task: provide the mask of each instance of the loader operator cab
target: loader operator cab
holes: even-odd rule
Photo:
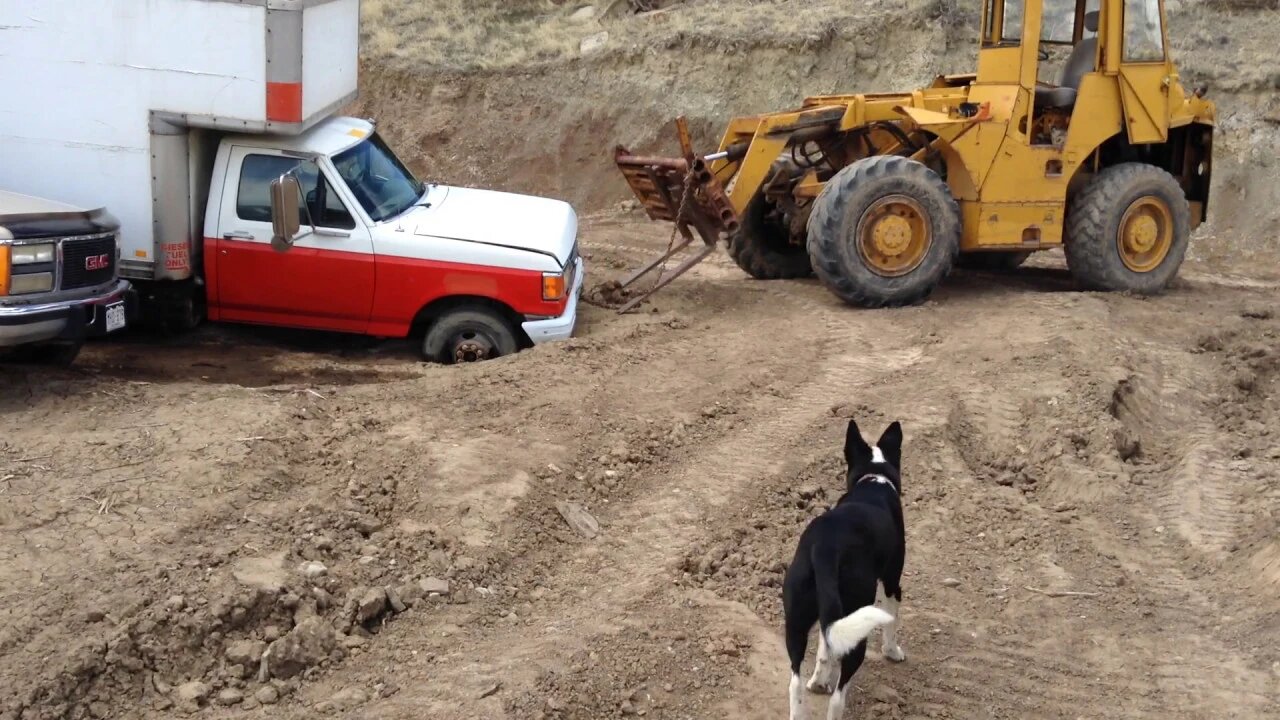
[[[1098,42],[1097,35],[1099,13],[1094,9],[1083,16],[1083,28],[1088,35],[1076,42],[1062,67],[1056,87],[1037,84],[1035,96],[1035,107],[1040,108],[1060,109],[1069,112],[1073,107],[1084,75],[1096,71]],[[1049,54],[1042,50],[1039,57],[1042,62],[1050,58]]]

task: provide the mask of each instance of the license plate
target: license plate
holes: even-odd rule
[[[126,321],[125,306],[123,302],[118,302],[106,306],[105,311],[105,318],[106,332],[110,333],[125,327]]]

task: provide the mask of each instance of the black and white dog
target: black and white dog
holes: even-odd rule
[[[865,442],[854,420],[848,426],[844,452],[848,467],[845,493],[834,507],[812,521],[801,534],[795,555],[787,570],[783,587],[786,644],[792,674],[789,691],[791,720],[798,720],[802,708],[801,669],[809,633],[815,621],[819,623],[819,644],[816,668],[806,687],[812,692],[831,692],[827,720],[839,720],[844,712],[846,688],[865,657],[867,638],[877,627],[883,626],[883,655],[896,663],[906,658],[896,639],[897,614],[901,596],[900,581],[905,559],[905,530],[900,494],[901,489],[900,466],[903,437],[900,422],[891,423],[873,448]],[[885,609],[876,607],[877,583],[884,585]]]

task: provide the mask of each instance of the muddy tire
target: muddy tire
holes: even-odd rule
[[[1010,251],[987,251],[983,252],[977,252],[961,253],[956,266],[965,269],[992,272],[1009,272],[1021,266],[1030,256],[1032,252]]]
[[[830,291],[850,305],[872,308],[905,306],[922,302],[951,271],[959,254],[961,229],[960,210],[944,181],[932,170],[916,161],[897,156],[879,156],[860,160],[840,170],[829,182],[816,200],[808,225],[808,249],[815,272]]]
[[[753,278],[763,280],[803,278],[814,274],[805,244],[790,243],[790,232],[784,219],[777,213],[773,213],[774,206],[760,191],[749,203],[741,219],[741,227],[728,242],[728,253],[737,264]],[[791,172],[794,166],[788,163],[776,162],[769,178],[778,172]]]
[[[1126,163],[1103,169],[1076,197],[1068,211],[1065,232],[1065,253],[1069,269],[1079,285],[1086,289],[1151,295],[1163,291],[1176,275],[1184,259],[1190,237],[1190,206],[1176,178],[1160,168],[1140,163]]]
[[[448,364],[479,361],[514,354],[518,349],[515,333],[508,321],[495,312],[484,307],[462,307],[448,311],[432,323],[423,340],[422,353],[426,360]]]

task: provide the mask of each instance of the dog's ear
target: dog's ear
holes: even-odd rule
[[[850,469],[854,468],[860,461],[864,462],[868,460],[872,453],[871,448],[863,438],[855,421],[851,419],[848,425],[844,452],[846,461]]]
[[[886,461],[896,469],[901,469],[901,455],[903,436],[901,425],[898,421],[894,421],[883,433],[877,442],[877,446],[885,456]]]

